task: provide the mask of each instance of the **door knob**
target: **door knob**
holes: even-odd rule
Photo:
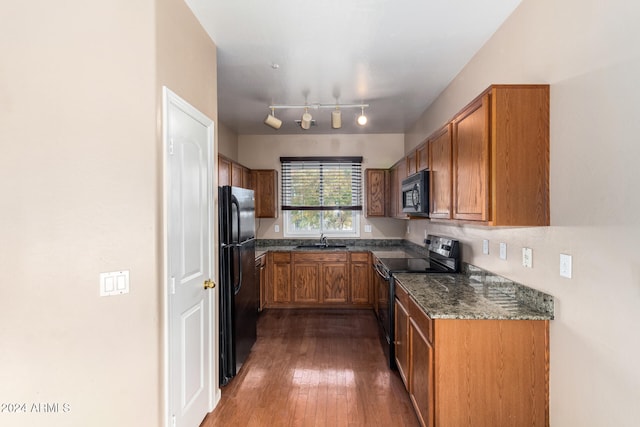
[[[216,284],[211,280],[205,280],[204,285],[204,289],[211,289],[215,288]]]

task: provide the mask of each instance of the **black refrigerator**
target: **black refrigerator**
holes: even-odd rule
[[[220,279],[220,338],[219,342],[220,352],[220,385],[226,385],[237,373],[248,356],[256,339],[256,335],[259,301],[259,290],[255,273],[255,221],[254,194],[253,190],[222,185],[219,190]]]

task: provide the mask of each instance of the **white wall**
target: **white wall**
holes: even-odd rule
[[[424,230],[454,236],[463,240],[464,260],[555,295],[556,319],[551,322],[551,352],[550,405],[552,426],[636,426],[640,417],[640,365],[636,362],[640,349],[640,253],[636,246],[640,238],[640,168],[636,165],[640,156],[638,108],[640,65],[638,20],[640,16],[640,3],[627,1],[525,0],[495,35],[475,56],[405,137],[405,148],[410,149],[422,141],[491,83],[549,83],[551,87],[551,227],[490,229],[468,226],[451,226],[421,221],[411,221],[410,241],[421,242]],[[559,253],[573,255],[573,279],[559,278]],[[521,267],[521,247],[533,248],[533,270]],[[508,243],[508,261],[498,260],[498,242]],[[482,238],[491,240],[491,254],[482,255]]]
[[[363,156],[363,171],[367,168],[387,168],[404,154],[404,136],[400,134],[382,134],[354,135],[336,134],[334,135],[238,135],[238,161],[249,168],[256,169],[276,169],[280,180],[280,164],[279,157],[284,156]],[[362,218],[360,222],[360,239],[401,238],[404,233],[404,224],[400,221],[384,218]],[[257,225],[257,238],[268,239],[283,238],[282,215],[275,219],[259,219]],[[372,233],[365,233],[363,227],[368,224],[372,226]],[[280,231],[275,233],[275,224],[279,227]]]

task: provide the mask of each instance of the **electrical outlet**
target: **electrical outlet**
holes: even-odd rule
[[[425,228],[424,233],[424,238],[427,239],[428,237],[428,232]]]
[[[277,223],[274,227],[274,232],[279,233],[280,231],[280,227]]]
[[[501,242],[499,248],[499,258],[503,260],[506,260],[507,258],[507,244],[503,242]]]
[[[522,262],[523,266],[528,268],[532,268],[532,249],[530,248],[522,248]]]
[[[489,240],[485,239],[484,238],[483,243],[482,250],[483,254],[488,255],[489,253]]]
[[[560,276],[563,277],[568,278],[572,278],[572,256],[570,255],[564,254],[560,254]]]
[[[369,224],[365,224],[364,229],[365,232],[367,233],[371,233],[372,231],[372,226]]]

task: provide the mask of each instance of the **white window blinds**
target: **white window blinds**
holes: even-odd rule
[[[281,193],[282,197],[281,210],[362,210],[362,157],[281,157],[282,173],[282,186]]]

